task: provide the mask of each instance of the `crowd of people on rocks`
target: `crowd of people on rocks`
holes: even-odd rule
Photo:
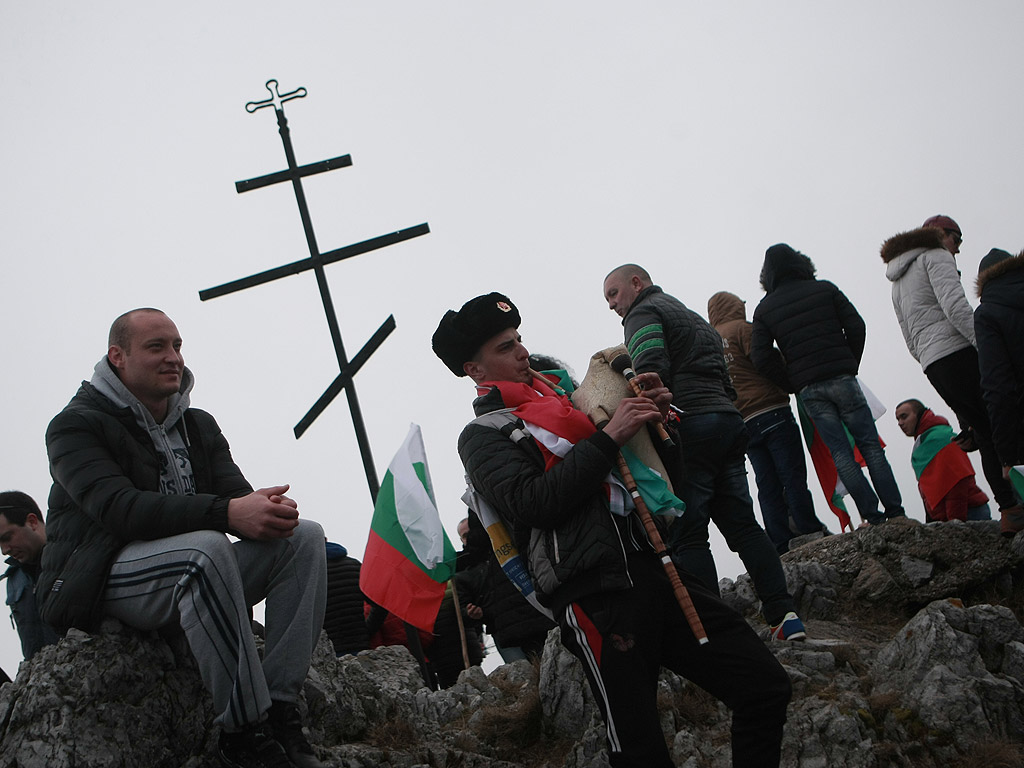
[[[488,634],[504,662],[539,658],[552,627],[581,663],[605,723],[612,766],[672,766],[656,709],[658,671],[666,666],[707,690],[733,711],[732,755],[734,766],[777,766],[791,689],[789,677],[765,643],[802,641],[808,634],[787,584],[780,556],[806,540],[833,534],[817,515],[808,485],[805,442],[819,474],[831,472],[837,492],[827,500],[833,508],[848,494],[864,527],[905,517],[904,500],[874,423],[879,415],[858,377],[868,333],[863,318],[838,286],[818,276],[811,258],[782,242],[766,249],[760,280],[764,295],[748,320],[744,299],[724,289],[708,299],[707,319],[661,288],[640,264],[623,264],[604,277],[602,297],[623,322],[622,344],[591,361],[591,370],[615,369],[618,389],[603,390],[588,376],[578,383],[558,360],[529,355],[518,331],[524,320],[510,297],[498,292],[477,296],[443,315],[432,338],[433,351],[455,376],[473,381],[473,415],[457,442],[467,479],[468,512],[457,528],[462,547],[431,632],[418,632],[360,592],[361,563],[300,513],[285,484],[254,489],[235,463],[214,417],[190,404],[194,375],[183,363],[179,330],[160,309],[136,309],[117,317],[92,375],[45,430],[52,485],[45,516],[32,498],[19,491],[0,492],[0,548],[7,558],[7,602],[27,660],[71,628],[93,632],[108,615],[141,630],[180,628],[215,706],[219,757],[224,766],[321,766],[303,727],[302,684],[323,628],[340,657],[385,644],[405,644],[417,655],[429,687],[452,686],[466,667],[482,663]],[[911,458],[927,522],[998,520],[1004,536],[1024,530],[1018,475],[1024,456],[1024,257],[994,248],[981,260],[972,310],[955,260],[964,235],[952,217],[940,215],[883,242],[881,256],[904,340],[957,426],[916,396],[895,405],[896,424],[914,443]],[[762,607],[762,633],[722,601],[708,531],[713,523],[746,567]],[[252,606],[266,599],[263,653],[253,639]],[[756,518],[746,473],[747,459],[753,468],[761,521]],[[988,492],[978,485],[969,453],[977,450]]]

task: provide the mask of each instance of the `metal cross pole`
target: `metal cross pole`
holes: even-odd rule
[[[425,223],[324,253],[319,252],[302,185],[301,178],[352,165],[350,154],[315,163],[297,166],[283,107],[284,102],[307,96],[306,88],[299,88],[284,94],[279,94],[277,81],[272,79],[265,84],[271,96],[263,101],[249,102],[244,106],[250,114],[265,107],[274,107],[288,165],[286,170],[236,183],[236,191],[240,193],[291,180],[306,237],[310,257],[199,292],[200,299],[204,301],[309,270],[315,274],[339,366],[339,374],[293,430],[297,440],[341,390],[345,390],[370,493],[374,503],[380,488],[353,380],[357,372],[395,327],[394,315],[389,316],[351,361],[347,358],[324,269],[329,264],[428,233],[430,227]]]

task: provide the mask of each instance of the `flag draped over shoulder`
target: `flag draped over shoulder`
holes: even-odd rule
[[[454,573],[456,553],[443,529],[433,494],[420,428],[412,423],[405,441],[396,454],[382,482],[377,498],[360,575],[360,588],[367,597],[407,623],[428,632],[432,630],[448,581]]]
[[[963,479],[974,476],[974,469],[969,459],[962,449],[953,442],[954,432],[945,419],[926,409],[919,417],[918,430],[911,456],[911,462],[916,475],[921,493],[930,509],[936,509],[951,490]]]

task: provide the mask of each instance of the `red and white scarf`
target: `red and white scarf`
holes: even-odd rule
[[[536,379],[534,385],[522,383],[499,381],[483,382],[477,385],[478,395],[486,395],[493,387],[500,391],[505,406],[513,409],[512,413],[523,421],[527,430],[536,441],[544,457],[546,472],[560,462],[576,444],[592,435],[597,429],[586,414],[574,408],[569,398],[556,392],[546,381]],[[604,486],[612,512],[623,515],[633,508],[632,500],[619,480],[610,473],[605,480]]]

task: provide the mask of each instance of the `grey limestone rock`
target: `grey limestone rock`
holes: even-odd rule
[[[1018,620],[1024,601],[1024,535],[1008,541],[986,524],[916,524],[910,520],[810,541],[782,558],[789,583],[808,628],[809,640],[769,646],[792,678],[795,691],[783,740],[783,767],[926,768],[961,764],[967,759],[996,768],[1019,761],[1024,722],[1024,630]],[[478,667],[464,671],[455,685],[444,691],[427,690],[413,657],[402,647],[381,648],[338,659],[325,635],[318,646],[302,694],[309,736],[325,765],[348,768],[603,768],[609,764],[603,724],[579,663],[560,645],[557,630],[551,631],[539,666],[523,662],[500,666],[487,676]],[[139,633],[108,621],[95,636],[75,631],[21,666],[14,681],[0,687],[0,768],[138,768],[214,768],[216,735],[211,702],[181,636]],[[675,764],[687,768],[726,768],[730,763],[730,711],[690,683],[664,670],[659,680],[659,720]],[[722,581],[723,596],[759,631],[764,626],[748,578]],[[1002,764],[990,758],[997,748]]]

